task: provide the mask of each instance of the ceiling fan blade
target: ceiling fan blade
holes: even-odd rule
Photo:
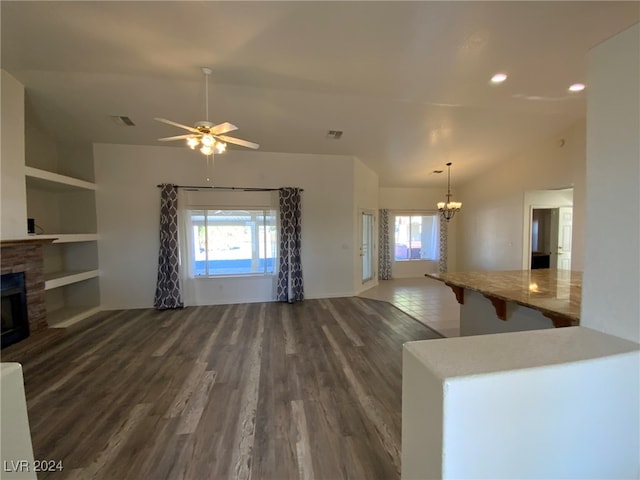
[[[223,135],[216,135],[216,139],[217,138],[225,142],[233,144],[242,146],[253,149],[259,149],[259,144],[244,140],[236,138]]]
[[[210,130],[211,134],[216,135],[218,135],[226,133],[232,131],[237,130],[237,128],[239,128],[234,125],[227,122],[226,122],[213,126]]]
[[[194,134],[184,134],[186,135],[181,135],[169,137],[159,138],[158,141],[171,141],[185,139],[195,136]]]
[[[194,133],[200,133],[197,129],[184,125],[162,118],[155,118],[155,120],[163,123],[181,128],[190,131]]]

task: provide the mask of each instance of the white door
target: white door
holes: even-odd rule
[[[557,264],[557,268],[563,270],[571,270],[571,255],[572,233],[572,207],[559,207],[558,224],[558,235]]]
[[[362,241],[360,254],[362,258],[362,283],[365,283],[373,279],[374,259],[373,253],[374,249],[374,215],[369,212],[362,212],[361,219],[361,237]]]

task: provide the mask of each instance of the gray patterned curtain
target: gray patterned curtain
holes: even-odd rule
[[[177,193],[177,187],[170,184],[163,184],[161,191],[160,236],[160,242],[157,281],[154,303],[154,307],[161,310],[166,309],[183,308],[180,285],[179,274],[178,226],[177,217],[178,206]]]
[[[378,261],[379,265],[379,279],[384,280],[392,279],[391,254],[391,250],[389,228],[389,209],[379,209],[379,257]]]
[[[448,269],[447,249],[448,235],[448,222],[440,216],[439,221],[439,272],[446,273]]]
[[[292,303],[304,300],[304,295],[301,256],[301,188],[282,188],[279,192],[280,218],[281,223],[280,232],[279,265],[278,279],[276,296],[277,300]]]

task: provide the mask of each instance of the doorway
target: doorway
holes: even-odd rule
[[[523,269],[532,269],[547,268],[565,270],[571,270],[571,254],[573,219],[573,189],[568,189],[526,192],[525,197],[525,220],[525,236],[523,244]]]
[[[360,255],[362,259],[362,282],[363,284],[373,279],[374,275],[374,244],[375,220],[373,212],[363,211],[361,214],[361,240]]]

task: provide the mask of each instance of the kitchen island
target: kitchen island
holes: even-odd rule
[[[549,269],[532,270],[459,272],[445,273],[430,273],[425,276],[442,281],[452,289],[460,305],[460,336],[519,331],[579,325],[582,284],[582,272],[576,271]]]

